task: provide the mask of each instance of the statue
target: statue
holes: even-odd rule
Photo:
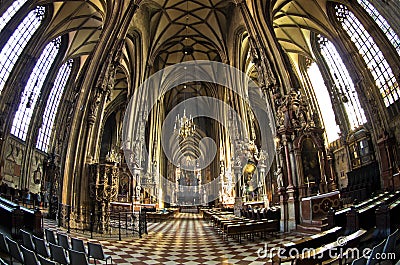
[[[286,107],[279,107],[279,109],[277,111],[277,124],[279,129],[284,129],[285,125],[285,115]]]
[[[277,170],[274,172],[277,180],[278,191],[279,190],[284,187],[283,179],[283,175],[282,168],[281,166],[278,166]]]

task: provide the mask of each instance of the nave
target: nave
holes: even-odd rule
[[[159,222],[148,222],[148,233],[141,238],[137,236],[124,236],[122,240],[118,240],[118,235],[114,232],[109,235],[79,231],[74,229],[68,230],[58,226],[56,222],[47,218],[43,219],[45,233],[44,238],[47,243],[52,241],[49,237],[47,232],[51,231],[58,240],[58,245],[62,246],[59,235],[66,235],[74,250],[73,239],[81,239],[87,247],[89,243],[101,244],[106,256],[111,256],[113,264],[125,265],[130,264],[289,264],[322,264],[327,265],[354,264],[377,264],[365,258],[359,263],[355,263],[352,253],[344,250],[354,247],[362,251],[368,248],[377,253],[395,254],[396,258],[387,258],[379,260],[379,264],[398,264],[400,254],[399,233],[398,229],[387,237],[378,236],[377,231],[382,232],[378,223],[369,229],[364,225],[375,216],[372,210],[375,206],[387,202],[387,198],[396,198],[399,192],[391,193],[385,192],[351,207],[345,208],[340,212],[349,212],[355,208],[360,214],[360,224],[363,228],[356,228],[355,224],[349,223],[352,219],[347,216],[344,226],[338,226],[340,217],[336,216],[336,226],[330,229],[312,234],[300,231],[267,233],[263,235],[252,230],[250,234],[242,233],[242,241],[226,232],[233,226],[248,226],[266,219],[238,218],[233,218],[231,213],[218,210],[202,209],[200,213],[175,213],[169,218]],[[316,249],[315,258],[282,258],[286,254],[293,255],[295,250],[301,254],[307,249]],[[320,258],[319,252],[331,253],[329,249],[332,249],[332,255],[343,254],[344,258]],[[23,245],[29,249],[24,240],[12,237],[1,231],[6,236],[18,242],[21,250]],[[1,250],[1,260],[7,260],[9,264],[22,264],[17,262],[10,263],[10,257]],[[108,264],[103,261],[89,259],[89,264]],[[393,250],[385,250],[388,241],[394,242]],[[400,200],[391,200],[390,208],[397,207]],[[77,265],[83,265],[72,261],[66,264]],[[221,229],[224,222],[229,229]],[[396,219],[398,214],[394,214],[391,219]],[[30,264],[24,255],[25,264]],[[282,256],[277,255],[278,248]],[[393,235],[394,240],[390,239]]]
[[[218,235],[209,222],[203,220],[202,214],[188,213],[177,213],[173,219],[159,223],[148,223],[148,234],[140,238],[124,239],[123,241],[90,239],[90,234],[86,232],[86,237],[71,231],[71,235],[88,241],[102,243],[105,253],[112,256],[113,264],[123,265],[140,264],[183,264],[187,265],[206,264],[241,264],[245,265],[250,264],[265,264],[270,261],[268,258],[259,258],[257,254],[257,250],[264,247],[264,242],[260,240],[251,241],[246,239],[240,244],[234,240],[224,241],[220,235]],[[307,234],[292,232],[290,233],[277,233],[268,240],[268,247],[276,247],[290,241],[296,240]],[[52,230],[66,232],[66,229],[57,227],[54,223],[46,219],[44,227],[54,229]],[[106,264],[102,261],[98,261],[98,264]]]

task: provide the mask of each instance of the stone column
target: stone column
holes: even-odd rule
[[[318,155],[320,167],[321,177],[321,181],[320,185],[319,190],[320,193],[324,193],[328,192],[328,184],[327,177],[325,173],[325,160],[324,153],[321,151],[323,150],[318,150]]]
[[[330,151],[327,155],[327,160],[329,169],[330,179],[329,186],[329,190],[332,191],[337,190],[336,178],[336,174],[334,168],[334,157],[332,153]]]
[[[100,234],[101,233],[109,230],[109,210],[110,202],[116,200],[118,193],[119,169],[116,164],[112,163],[108,163],[99,165],[99,173],[98,178],[96,181],[96,200],[98,203],[98,226]]]
[[[287,171],[288,186],[286,191],[287,195],[287,209],[285,209],[286,215],[287,227],[287,231],[295,230],[296,226],[296,207],[295,202],[296,204],[295,191],[295,187],[293,183],[293,179],[291,158],[288,143],[287,135],[283,134],[285,135],[282,135],[282,143],[284,147],[285,156]],[[283,200],[285,203],[285,198],[282,198],[281,197],[281,201]]]
[[[384,134],[377,142],[378,147],[378,151],[381,158],[380,165],[381,163],[381,173],[382,189],[398,189],[400,186],[398,179],[394,179],[393,176],[396,170],[393,166],[395,158],[392,146],[395,146],[395,139],[386,134]]]
[[[308,195],[309,194],[307,185],[304,182],[304,174],[303,170],[301,153],[300,149],[296,148],[294,151],[295,155],[295,159],[297,167],[295,168],[297,169],[298,183],[299,199],[304,198],[302,197],[307,197]]]
[[[269,200],[267,192],[265,179],[266,177],[266,166],[264,162],[262,161],[263,162],[259,163],[258,168],[261,184],[261,191],[259,186],[259,193],[260,197],[264,202],[264,207],[268,208],[269,206]]]
[[[293,146],[293,142],[291,141],[288,141],[288,146],[290,161],[292,176],[292,180],[293,186],[298,187],[297,170],[295,154]],[[292,136],[292,140],[293,140],[294,136],[293,134]]]
[[[236,164],[233,167],[234,171],[235,187],[235,193],[234,212],[235,216],[241,217],[241,211],[243,207],[243,201],[241,195],[241,185],[240,181],[242,172],[242,168],[240,165]]]
[[[285,187],[282,187],[279,189],[280,203],[281,216],[280,221],[280,231],[283,232],[287,232],[288,230],[288,211],[287,196]]]

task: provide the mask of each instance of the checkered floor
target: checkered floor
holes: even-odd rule
[[[148,235],[144,235],[143,238],[137,238],[126,239],[119,241],[107,239],[101,240],[95,240],[86,238],[80,234],[71,233],[71,235],[81,238],[87,241],[96,241],[102,244],[106,253],[112,255],[113,263],[121,265],[132,264],[228,264],[270,264],[270,260],[266,257],[259,257],[257,251],[261,248],[265,248],[267,243],[268,248],[276,247],[286,242],[305,236],[305,234],[295,233],[286,234],[280,233],[273,235],[267,240],[263,240],[256,238],[254,242],[245,240],[239,244],[236,240],[232,239],[225,241],[214,230],[212,225],[202,219],[201,215],[192,213],[181,213],[176,215],[174,219],[160,223],[148,223]],[[44,225],[56,230],[60,230],[53,223],[46,221]]]

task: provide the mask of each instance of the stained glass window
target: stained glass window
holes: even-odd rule
[[[389,106],[399,99],[400,92],[399,90],[399,86],[391,69],[380,49],[371,36],[353,13],[348,10],[346,6],[339,4],[335,6],[337,18],[354,43],[369,69],[383,98],[385,106]]]
[[[4,28],[5,26],[11,19],[20,8],[24,5],[27,0],[15,0],[11,5],[1,16],[0,19],[0,33]]]
[[[55,80],[54,85],[49,96],[43,116],[43,122],[39,131],[36,147],[42,151],[47,152],[49,147],[50,139],[53,127],[59,104],[65,87],[71,72],[72,64],[72,60],[69,60],[67,63],[63,64],[58,72],[57,76]]]
[[[42,7],[38,7],[27,15],[14,32],[3,48],[0,53],[0,94],[3,89],[6,82],[15,64],[22,52],[34,33],[39,27],[43,18],[44,13],[45,9]]]
[[[12,134],[25,141],[27,135],[30,122],[36,103],[42,89],[45,79],[56,56],[59,50],[61,40],[59,36],[58,38],[48,44],[45,48],[37,62],[30,76],[23,92],[19,106],[14,118],[11,130]]]
[[[366,123],[366,118],[363,110],[360,104],[358,96],[351,78],[340,56],[332,42],[321,36],[318,36],[319,46],[320,46],[321,54],[325,60],[328,66],[330,73],[333,78],[334,86],[332,89],[332,93],[336,94],[336,96],[344,105],[351,129],[354,129],[365,123]]]
[[[367,0],[358,0],[358,2],[366,11],[380,28],[394,47],[400,56],[400,39],[399,37],[394,31],[383,16],[381,16],[377,9]]]

